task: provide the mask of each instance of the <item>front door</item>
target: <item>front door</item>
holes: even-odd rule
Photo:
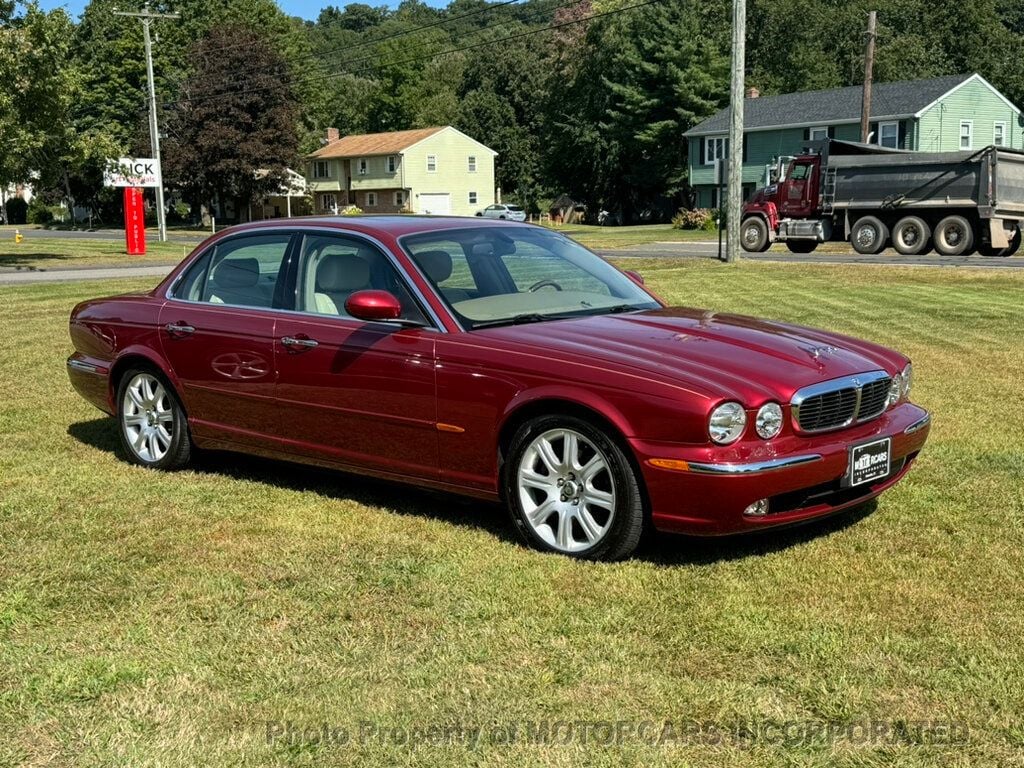
[[[179,391],[195,436],[251,445],[266,443],[276,431],[274,345],[277,311],[288,306],[285,276],[288,272],[291,237],[288,233],[264,235],[245,235],[222,240],[196,261],[175,288],[173,297],[161,310],[159,331],[164,354],[179,381]]]
[[[816,197],[817,186],[815,176],[817,166],[815,162],[811,160],[794,162],[784,183],[780,211],[781,215],[786,218],[799,218],[809,216],[814,213],[817,204]]]
[[[299,312],[282,318],[277,325],[276,355],[278,372],[277,393],[287,450],[314,457],[329,456],[341,463],[378,472],[434,479],[438,473],[434,360],[435,330],[356,320],[345,312],[345,299],[358,290],[374,288],[388,291],[400,298],[406,318],[425,322],[424,315],[389,258],[377,247],[360,238],[343,234],[310,233],[303,236],[299,252],[296,299]]]

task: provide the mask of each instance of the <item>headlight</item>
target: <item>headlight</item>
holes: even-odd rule
[[[721,444],[732,443],[742,435],[746,422],[746,415],[742,405],[736,402],[727,402],[714,409],[709,418],[709,435],[714,442]]]
[[[902,397],[904,384],[902,375],[897,372],[891,380],[887,406],[891,407],[897,404]]]
[[[912,364],[908,362],[902,373],[903,385],[902,394],[903,398],[909,400],[912,385],[913,373]]]
[[[768,439],[773,438],[781,431],[783,418],[783,412],[781,407],[778,403],[770,402],[762,406],[758,411],[755,424],[757,433],[761,438]]]

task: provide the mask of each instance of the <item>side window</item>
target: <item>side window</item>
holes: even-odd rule
[[[792,180],[803,180],[808,178],[810,166],[806,164],[795,164],[791,169],[789,177]]]
[[[409,250],[415,262],[447,301],[452,304],[478,297],[481,293],[471,270],[462,245],[456,241],[432,240],[427,243],[412,245]]]
[[[283,276],[287,270],[286,257],[291,236],[287,234],[237,237],[220,242],[193,266],[176,292],[177,298],[220,304],[266,308],[280,307],[284,305],[282,292],[277,289],[283,286]]]
[[[345,301],[356,291],[372,289],[388,291],[398,298],[403,308],[402,318],[424,322],[426,318],[394,265],[379,249],[358,238],[341,235],[304,235],[301,248],[299,283],[299,309],[306,312],[344,318],[350,317],[345,310]]]

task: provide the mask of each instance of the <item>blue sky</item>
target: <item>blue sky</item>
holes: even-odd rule
[[[334,4],[342,8],[349,3],[344,0],[326,0],[322,2],[297,0],[278,0],[278,5],[289,15],[299,16],[309,19],[316,19],[322,6]],[[60,7],[64,7],[74,18],[78,17],[87,3],[87,0],[40,0],[40,6],[47,10]],[[370,5],[385,5],[394,6],[398,4],[397,0],[362,0]],[[429,4],[434,5],[439,4],[431,1]]]

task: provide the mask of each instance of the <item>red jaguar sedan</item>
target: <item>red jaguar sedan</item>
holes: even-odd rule
[[[910,402],[911,364],[905,356],[882,346],[832,333],[747,317],[665,306],[635,273],[620,271],[567,237],[535,226],[496,220],[399,216],[270,221],[229,229],[205,241],[153,291],[85,301],[71,313],[70,380],[82,397],[116,418],[126,456],[146,468],[173,469],[187,465],[194,447],[240,451],[326,466],[505,503],[522,538],[541,549],[589,559],[617,559],[631,554],[645,527],[692,534],[726,534],[806,521],[866,502],[905,476],[928,437],[929,414]]]

